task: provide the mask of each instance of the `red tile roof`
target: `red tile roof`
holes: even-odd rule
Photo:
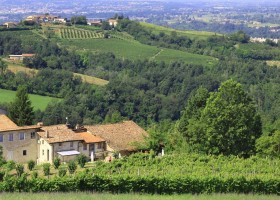
[[[30,126],[18,126],[10,119],[5,115],[0,115],[0,132],[14,131],[19,130],[23,130],[38,129],[41,127],[36,125]]]
[[[103,138],[96,136],[91,133],[87,132],[81,132],[83,133],[78,133],[81,138],[86,142],[84,143],[92,143],[105,142],[105,140]]]
[[[124,121],[124,122],[113,124],[89,126],[85,126],[86,129],[93,134],[100,137],[105,139],[110,147],[115,150],[118,151],[126,150],[130,151],[136,149],[134,145],[134,143],[143,143],[145,139],[144,138],[148,136],[147,132],[135,123],[132,121]]]

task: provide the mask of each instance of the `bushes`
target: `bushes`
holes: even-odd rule
[[[77,167],[77,165],[75,161],[71,160],[70,162],[69,160],[68,166],[68,170],[70,174],[72,174],[76,171]]]
[[[60,178],[61,177],[62,177],[66,175],[67,171],[65,168],[59,168],[58,174]]]
[[[24,172],[24,166],[21,164],[16,164],[15,170],[16,168],[17,176],[20,177]]]
[[[54,166],[55,167],[53,168],[58,169],[61,164],[61,162],[60,158],[56,157],[54,160],[54,164],[53,162]]]
[[[50,179],[37,178],[35,179],[27,179],[24,177],[18,179],[11,177],[6,178],[0,185],[0,191],[11,191],[54,192],[85,191],[105,192],[106,191],[116,193],[126,193],[130,192],[156,194],[175,194],[191,193],[195,194],[206,193],[244,193],[267,194],[279,194],[279,190],[280,184],[279,179],[264,180],[256,179],[247,179],[244,177],[231,178],[227,179],[219,178],[197,178],[187,177],[177,178],[155,177],[144,177],[122,176],[116,176],[116,177],[92,175],[82,173],[73,177],[57,177]]]
[[[34,168],[35,166],[35,161],[31,160],[28,162],[28,168],[31,172]]]
[[[84,167],[87,161],[87,157],[83,154],[81,154],[77,156],[77,160],[79,165],[80,165],[81,168],[85,168]]]
[[[50,174],[50,164],[48,163],[44,163],[43,166],[43,171],[45,176],[51,175]]]

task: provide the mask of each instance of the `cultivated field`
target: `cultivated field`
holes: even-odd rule
[[[182,30],[177,30],[170,28],[159,26],[156,25],[143,22],[141,22],[141,25],[146,28],[150,29],[153,33],[160,34],[158,33],[163,32],[167,34],[170,34],[175,31],[178,35],[183,36],[185,36],[191,39],[204,39],[202,40],[209,38],[210,36],[217,35],[221,35],[212,32],[200,31]]]
[[[59,34],[62,39],[97,39],[104,38],[104,37],[103,33],[94,31],[87,30],[74,28],[62,28],[60,29],[59,30]]]
[[[224,194],[202,195],[157,195],[135,194],[112,194],[104,193],[106,194],[94,193],[33,193],[35,194],[29,193],[0,193],[0,199],[11,200],[17,199],[18,200],[47,200],[51,199],[60,200],[66,200],[64,199],[71,200],[113,200],[111,199],[118,200],[275,200],[279,199],[279,196],[258,195],[230,194]]]
[[[174,61],[180,60],[189,63],[207,65],[211,65],[216,62],[216,59],[212,57],[189,53],[177,50],[160,48],[153,46],[142,44],[132,39],[128,35],[127,37],[119,35],[115,35],[115,38],[107,39],[100,39],[96,40],[92,39],[70,40],[63,40],[63,44],[67,46],[71,46],[83,50],[89,50],[95,52],[110,52],[114,53],[117,57],[129,59],[134,60],[141,60],[145,59],[159,61],[164,61],[168,63]]]
[[[30,94],[29,97],[35,110],[39,109],[40,110],[45,110],[49,102],[50,103],[51,101],[55,101],[59,100],[59,99],[51,97],[45,96],[36,95]],[[14,100],[16,95],[16,91],[15,91],[0,89],[0,103],[8,103]]]

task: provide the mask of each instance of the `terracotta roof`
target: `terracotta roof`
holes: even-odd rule
[[[23,57],[30,57],[35,56],[35,54],[22,54]]]
[[[80,132],[82,133],[78,133],[81,138],[86,142],[84,143],[94,143],[101,142],[105,142],[105,140],[100,137],[94,135],[88,132]]]
[[[22,130],[37,129],[41,127],[36,125],[30,126],[18,126],[10,119],[5,115],[0,115],[0,132],[14,131],[17,130]]]
[[[76,141],[83,140],[78,133],[76,133],[71,129],[70,129],[65,125],[56,125],[52,126],[48,126],[42,127],[40,132],[38,132],[39,136],[40,136],[45,139],[48,143],[55,143],[71,141]],[[48,138],[46,133],[46,132],[48,132]]]
[[[93,134],[100,137],[105,139],[110,147],[116,151],[127,150],[132,151],[130,150],[135,150],[133,143],[137,142],[138,143],[144,142],[144,137],[148,135],[146,131],[132,121],[124,121],[124,122],[113,124],[101,125],[89,126],[85,126],[86,129]]]

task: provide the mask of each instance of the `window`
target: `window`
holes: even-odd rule
[[[13,134],[11,134],[13,133],[9,134],[9,141],[13,141]]]
[[[0,142],[3,142],[3,134],[0,134]]]
[[[24,140],[25,138],[25,134],[24,133],[20,133],[19,136],[19,140]]]
[[[102,147],[102,143],[98,143],[98,149],[101,149]]]
[[[31,139],[34,139],[35,137],[35,132],[31,132]]]
[[[23,156],[26,156],[27,154],[27,150],[23,150]]]
[[[59,143],[59,146],[62,146],[62,143]]]
[[[42,150],[42,155],[44,155],[44,150]]]
[[[44,144],[44,140],[42,140],[42,144]]]
[[[70,142],[70,147],[73,147],[73,142]]]
[[[83,150],[87,150],[87,144],[85,142],[83,145]]]

